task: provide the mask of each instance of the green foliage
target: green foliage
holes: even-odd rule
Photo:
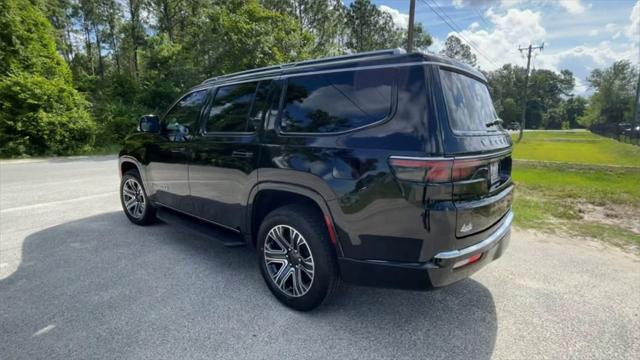
[[[380,10],[368,0],[356,0],[349,5],[346,15],[349,38],[347,42],[347,46],[357,52],[371,51],[379,49],[401,47],[403,44],[403,32],[397,30],[394,26],[391,16],[387,13]]]
[[[54,38],[51,34],[55,31],[39,9],[31,4],[28,0],[1,0],[0,5],[0,55],[0,75],[5,76],[9,74],[23,71],[40,75],[50,79],[61,79],[67,81],[72,78],[68,68],[56,51],[56,44]]]
[[[307,32],[311,34],[313,38],[313,44],[310,50],[312,57],[330,55],[339,53],[343,50],[341,45],[337,39],[345,35],[345,23],[346,9],[337,0],[336,2],[312,0],[264,0],[262,2],[265,7],[270,10],[281,13],[292,18],[297,24],[297,30],[300,32]]]
[[[416,23],[414,26],[414,32],[413,30],[414,38],[414,48],[424,52],[427,51],[428,47],[432,45],[433,40],[429,33],[426,31],[421,23]],[[404,43],[408,42],[405,38]]]
[[[199,32],[203,34],[203,38],[199,38],[202,52],[212,54],[206,58],[210,73],[226,73],[249,69],[268,65],[288,62],[309,57],[313,41],[312,35],[300,28],[297,22],[292,18],[281,13],[271,11],[263,7],[256,1],[247,1],[231,6],[213,7],[205,17],[206,20]],[[224,42],[225,46],[220,46],[220,41]],[[211,38],[219,39],[214,43]]]
[[[459,38],[454,35],[450,35],[446,40],[441,54],[468,64],[471,66],[475,66],[477,62],[476,55],[471,52],[470,46],[462,42]]]
[[[60,55],[56,52],[55,31],[40,9],[27,0],[2,0],[0,18],[0,156],[36,155],[51,154],[67,154],[84,149],[93,143],[95,132],[95,125],[87,110],[88,104],[81,94],[73,88],[69,68]]]
[[[626,60],[621,60],[614,63],[609,67],[603,70],[599,69],[593,70],[587,80],[591,87],[596,90],[589,100],[589,105],[585,114],[578,120],[582,125],[587,126],[598,124],[612,124],[633,122],[633,112],[639,73],[638,67]]]
[[[185,90],[210,77],[263,66],[345,53],[406,46],[406,31],[395,27],[390,14],[382,11],[368,0],[357,0],[345,7],[341,1],[281,0],[0,0],[0,73],[2,77],[2,124],[3,155],[63,153],[85,151],[82,147],[93,145],[105,149],[120,141],[134,129],[140,115],[147,113],[161,114]],[[76,131],[80,134],[56,135],[50,129],[51,139],[39,139],[37,133],[27,133],[23,126],[27,120],[31,123],[46,122],[50,128],[55,123],[63,131]],[[416,24],[414,32],[415,48],[425,50],[433,41],[421,24]],[[27,102],[26,93],[34,98],[29,105],[14,101]],[[56,91],[67,100],[56,99]],[[79,93],[87,95],[90,106]],[[61,145],[54,141],[70,142]]]
[[[527,128],[536,129],[561,129],[563,122],[568,121],[570,127],[574,128],[578,126],[577,118],[585,112],[585,99],[578,97],[573,97],[571,93],[576,83],[572,73],[567,70],[563,70],[559,73],[543,69],[531,71],[529,83],[527,107]],[[500,117],[508,124],[515,122],[520,122],[524,97],[524,89],[526,69],[522,67],[506,64],[501,68],[487,74],[488,79],[495,107]]]
[[[87,104],[83,97],[68,83],[61,79],[50,80],[42,76],[21,72],[1,78],[0,83],[0,98],[3,104],[0,110],[0,142],[2,146],[0,153],[1,157],[16,156],[25,154],[32,155],[69,154],[84,149],[93,143],[95,131],[95,125],[85,108]]]

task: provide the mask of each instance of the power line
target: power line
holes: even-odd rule
[[[496,67],[500,67],[490,58],[481,51],[471,42],[467,39],[461,34],[461,30],[458,29],[453,25],[430,4],[425,0],[420,0],[425,4],[444,22],[448,25],[450,29],[457,33],[457,35],[476,51],[478,54],[482,56],[492,64]],[[452,19],[447,16],[442,10],[442,14],[451,20],[451,22],[456,23]],[[439,7],[435,2],[433,3]]]
[[[472,10],[476,13],[483,23],[487,26],[491,26],[486,20],[484,16],[474,7],[471,7]]]
[[[453,19],[446,14],[446,13],[435,0],[431,0],[431,1],[439,10],[442,14],[454,24],[459,36],[461,37],[472,47],[480,54],[488,60],[495,66],[497,67],[497,66],[493,60],[484,53],[481,51],[479,49],[474,43],[463,37],[461,28]]]

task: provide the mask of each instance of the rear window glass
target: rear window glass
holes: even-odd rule
[[[488,87],[481,82],[472,78],[456,72],[441,69],[440,72],[445,99],[451,127],[454,131],[461,132],[483,132],[500,130],[500,128],[495,126],[487,126],[487,124],[495,121],[498,117],[493,106]]]
[[[321,133],[344,131],[370,124],[382,120],[390,114],[392,105],[392,90],[395,70],[391,69],[376,69],[374,70],[348,71],[295,77],[289,77],[282,115],[281,129],[286,132],[298,132]]]

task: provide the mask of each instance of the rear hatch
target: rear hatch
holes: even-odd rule
[[[457,210],[456,237],[466,237],[483,231],[495,224],[507,213],[511,206],[513,189],[511,178],[511,139],[503,128],[494,108],[488,88],[483,78],[473,74],[445,68],[438,69],[442,92],[442,102],[446,110],[446,120],[441,123],[444,151],[447,157],[454,159],[452,173],[454,202]]]

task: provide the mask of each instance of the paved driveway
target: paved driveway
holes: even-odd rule
[[[435,292],[416,292],[345,286],[334,301],[311,313],[297,313],[280,305],[270,294],[258,272],[256,257],[249,248],[225,248],[216,241],[200,238],[163,224],[140,228],[129,223],[118,208],[116,160],[112,157],[0,163],[0,359],[194,359],[264,359],[273,358],[296,359],[469,359],[594,358],[636,359],[640,357],[640,259],[601,244],[516,231],[506,255],[471,278]]]

